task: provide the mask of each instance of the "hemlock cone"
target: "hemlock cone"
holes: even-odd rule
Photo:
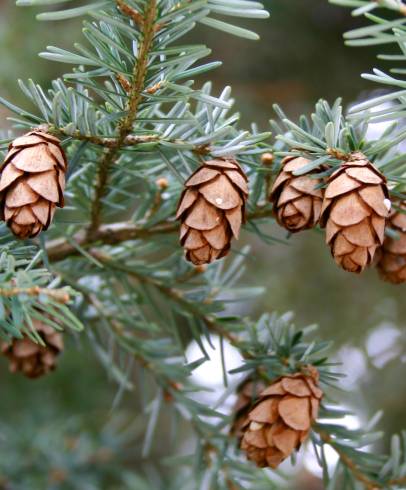
[[[249,414],[242,428],[244,433],[241,444],[241,448],[246,454],[248,459],[255,462],[257,466],[276,468],[295,450],[299,449],[301,444],[307,439],[312,424],[317,417],[320,403],[323,393],[318,386],[319,375],[316,368],[308,366],[305,373],[298,373],[281,377],[261,393],[258,401]]]
[[[252,407],[256,402],[260,394],[266,387],[265,382],[258,380],[253,380],[248,378],[239,385],[237,389],[237,399],[233,409],[234,419],[230,429],[230,433],[238,438],[240,443],[243,436],[243,432],[242,428]]]
[[[311,162],[303,157],[299,157],[287,156],[282,162],[283,166],[273,185],[270,196],[270,200],[273,204],[273,211],[277,221],[280,225],[293,233],[314,227],[319,220],[322,205],[323,193],[322,189],[318,188],[322,181],[318,178],[312,178],[311,175],[314,171],[305,175],[297,176],[293,175],[293,172],[302,168]]]
[[[245,203],[248,196],[248,180],[243,171],[235,160],[230,158],[218,158],[204,163],[185,183],[186,188],[183,192],[179,202],[176,218],[181,220],[180,241],[186,252],[186,259],[196,265],[200,265],[210,263],[225,256],[229,252],[232,235],[238,240],[241,225],[244,221],[245,209]]]
[[[380,276],[385,280],[397,284],[406,282],[406,204],[402,203],[400,211],[393,210],[388,223],[388,226],[398,233],[398,238],[394,238],[387,236],[384,241],[379,261],[377,265]]]
[[[325,192],[320,223],[326,227],[326,243],[330,245],[332,254],[337,264],[347,271],[359,273],[367,266],[372,263],[376,250],[383,243],[386,218],[389,216],[390,204],[386,182],[386,179],[362,153],[356,152],[351,155],[349,160],[341,165],[330,177]]]
[[[9,365],[10,371],[14,373],[21,372],[28,378],[37,378],[48,373],[56,368],[57,357],[63,349],[64,346],[62,334],[56,331],[52,327],[37,320],[33,320],[33,324],[36,331],[40,336],[44,342],[45,346],[36,343],[27,337],[20,339],[13,339],[10,343],[3,342],[1,346],[2,353],[9,359]]]
[[[48,228],[52,220],[56,206],[63,207],[64,203],[63,193],[65,185],[65,174],[67,166],[66,158],[60,143],[59,139],[41,130],[34,130],[16,139],[10,144],[8,153],[2,166],[0,180],[0,190],[2,197],[1,209],[3,218],[15,236],[22,239],[35,237],[43,230]]]

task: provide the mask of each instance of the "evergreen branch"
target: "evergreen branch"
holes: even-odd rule
[[[380,488],[387,488],[387,486],[380,485],[379,483],[374,480],[370,479],[370,477],[362,472],[354,461],[344,452],[340,448],[335,442],[331,435],[324,431],[317,428],[318,427],[313,427],[313,430],[318,433],[322,441],[327,444],[334,448],[338,455],[341,461],[349,470],[353,475],[357,481],[361,482],[365,486],[365,490],[377,490]]]
[[[54,133],[58,133],[72,138],[77,140],[84,141],[97,145],[109,148],[115,148],[119,146],[123,147],[130,146],[134,146],[145,143],[155,142],[160,140],[160,136],[152,134],[153,135],[129,135],[125,137],[121,144],[118,138],[112,137],[101,137],[94,135],[84,135],[79,131],[75,131],[72,133],[65,132],[63,128],[56,128],[50,127],[50,132]]]
[[[86,135],[81,133],[80,131],[68,132],[62,128],[48,127],[51,133],[66,136],[81,141],[86,141],[93,144],[111,149],[129,147],[141,145],[147,143],[167,143],[176,145],[177,147],[185,145],[189,151],[201,155],[210,153],[210,149],[208,145],[204,145],[198,144],[194,145],[187,141],[177,138],[173,139],[164,137],[158,134],[140,135],[127,135],[122,142],[119,138],[111,137],[102,137],[95,135]]]
[[[395,478],[382,482],[372,478],[364,472],[352,458],[342,450],[331,435],[316,425],[313,429],[320,437],[323,442],[331,446],[337,453],[341,461],[348,469],[351,472],[355,479],[364,485],[365,490],[375,490],[382,489],[384,490],[394,486],[406,485],[406,477]]]
[[[79,248],[86,249],[97,244],[112,245],[118,244],[126,241],[138,239],[148,239],[155,236],[160,235],[172,234],[178,231],[179,225],[171,220],[167,220],[156,224],[148,228],[133,223],[123,222],[103,225],[90,236],[84,231],[79,232],[69,240],[62,238],[55,239],[48,242],[46,247],[48,258],[51,262],[55,262],[63,260],[73,255],[79,255]],[[247,221],[272,217],[272,211],[267,208],[259,209],[248,214]]]
[[[201,444],[201,455],[205,470],[200,478],[204,478],[205,473],[214,463],[216,467],[216,478],[226,483],[228,489],[237,487],[233,484],[233,480],[237,482],[241,479],[248,482],[264,483],[266,488],[275,489],[280,488],[261,469],[248,467],[245,474],[238,454],[227,451],[231,446],[226,435],[220,430],[228,421],[227,416],[203,404],[194,401],[188,395],[198,388],[192,384],[189,379],[192,370],[199,365],[201,360],[186,366],[180,357],[175,369],[178,375],[175,380],[173,370],[175,365],[172,361],[166,362],[169,356],[157,355],[157,346],[154,351],[144,348],[149,341],[144,335],[136,342],[137,335],[123,325],[119,319],[105,309],[103,302],[99,301],[96,294],[92,293],[83,285],[79,285],[79,289],[85,298],[110,325],[114,336],[120,346],[133,357],[142,368],[151,374],[157,386],[162,389],[165,402],[171,405],[175,411],[189,423],[198,437]],[[138,281],[153,286],[172,299],[179,300],[178,292],[170,288],[163,288],[160,282],[120,267],[116,267],[116,263],[107,256],[96,253],[97,259],[105,265],[116,269],[130,275]],[[219,423],[206,421],[207,417],[215,418]],[[240,343],[236,338],[232,340],[236,345]],[[224,332],[216,331],[220,336]],[[203,321],[205,316],[200,316]],[[208,325],[214,320],[209,320]],[[99,326],[99,320],[96,325]]]
[[[183,292],[168,286],[153,277],[141,274],[132,269],[120,265],[112,259],[109,255],[102,251],[95,250],[91,250],[90,253],[97,261],[109,267],[120,271],[136,279],[137,281],[148,284],[160,291],[163,295],[179,304],[186,311],[193,314],[197,318],[201,319],[206,325],[210,331],[226,338],[234,346],[239,347],[239,343],[238,338],[228,331],[221,327],[212,315],[208,315],[201,312],[198,306],[194,301],[190,301],[184,296]],[[206,303],[211,300],[208,297]]]
[[[70,310],[68,305],[77,292],[72,288],[60,288],[56,287],[60,282],[60,278],[50,273],[48,269],[40,268],[36,265],[42,261],[43,252],[31,250],[32,247],[21,247],[8,240],[8,244],[3,246],[4,250],[0,256],[0,337],[5,338],[15,337],[20,339],[23,334],[29,336],[33,341],[41,343],[42,341],[33,327],[33,321],[37,319],[57,329],[64,327],[82,330],[83,325]]]
[[[38,286],[31,286],[33,287],[23,288],[18,287],[12,288],[0,288],[0,296],[8,298],[21,295],[36,296],[44,295],[49,297],[61,303],[65,304],[70,301],[70,295],[66,288],[54,289],[46,288],[42,288]]]
[[[155,21],[157,13],[157,9],[156,0],[150,0],[147,4],[144,20],[141,27],[141,31],[142,39],[139,46],[137,60],[134,66],[133,73],[133,82],[130,89],[126,115],[119,123],[119,134],[115,146],[106,151],[100,164],[96,181],[95,194],[91,210],[91,223],[88,232],[89,237],[93,235],[100,225],[100,217],[102,204],[102,200],[106,192],[110,168],[114,164],[119,150],[123,145],[126,138],[130,133],[137,115],[138,106],[141,100],[147,72],[149,53],[151,49],[155,32]]]
[[[197,303],[175,287],[168,285],[161,280],[122,264],[111,256],[101,251],[92,249],[88,252],[101,264],[135,279],[137,282],[151,286],[160,292],[171,301],[177,303],[185,313],[189,313],[203,322],[209,331],[227,339],[244,357],[246,366],[268,382],[272,381],[283,372],[295,372],[314,362],[320,371],[322,380],[330,384],[336,375],[323,366],[322,352],[326,347],[325,343],[308,344],[300,340],[304,332],[295,332],[288,319],[282,321],[282,327],[273,321],[269,322],[270,345],[265,339],[262,331],[267,328],[264,322],[259,321],[250,333],[239,334],[238,322],[231,324],[231,328],[224,328],[220,317],[200,310],[199,304],[206,305],[216,298],[211,293]],[[390,480],[390,484],[376,481],[364,470],[355,457],[359,454],[373,458],[366,453],[354,453],[354,461],[342,447],[347,449],[353,446],[343,446],[335,437],[334,429],[316,425],[312,428],[319,435],[323,442],[332,446],[337,452],[341,461],[351,472],[356,480],[362,483],[366,490],[386,489],[387,485],[402,484],[403,478]],[[159,385],[168,390],[168,401],[177,397],[182,397],[188,392],[172,378],[154,358],[150,359],[149,354],[132,343],[130,351],[146,370],[151,371]],[[126,332],[112,314],[106,314],[103,306],[95,296],[91,302],[103,316],[108,318],[116,335],[119,344],[128,349],[126,337],[133,334]],[[216,438],[213,432],[214,425],[209,425],[202,433],[202,428],[193,416],[191,423],[199,435],[209,441]],[[354,442],[364,437],[362,432],[352,435]],[[217,452],[210,441],[210,448]]]
[[[121,12],[129,17],[137,24],[141,27],[144,25],[144,19],[142,15],[136,10],[127,4],[122,0],[117,0],[117,3],[118,7],[121,11]]]

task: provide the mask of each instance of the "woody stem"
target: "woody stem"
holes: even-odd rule
[[[91,210],[91,222],[87,234],[89,237],[93,236],[98,229],[101,223],[101,218],[102,200],[106,193],[109,175],[111,167],[117,160],[120,151],[132,129],[137,116],[138,107],[142,97],[142,93],[144,88],[148,65],[149,53],[151,49],[155,32],[155,22],[157,11],[156,0],[149,0],[146,4],[146,9],[141,28],[141,40],[139,46],[138,56],[133,71],[133,81],[130,88],[126,114],[120,121],[118,125],[118,135],[114,146],[106,148],[98,170],[94,195]]]

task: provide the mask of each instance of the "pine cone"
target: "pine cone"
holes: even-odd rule
[[[257,380],[253,381],[250,377],[239,385],[237,389],[237,400],[234,406],[233,411],[234,419],[230,429],[230,433],[238,438],[240,442],[243,436],[243,431],[242,429],[249,413],[254,403],[257,401],[260,394],[266,387],[263,381]]]
[[[1,213],[3,218],[16,237],[23,239],[35,237],[44,229],[46,230],[51,223],[56,206],[63,207],[64,203],[63,193],[65,185],[65,176],[67,161],[59,140],[55,137],[41,130],[34,130],[14,140],[9,146],[9,150],[0,172],[0,190],[2,197]]]
[[[402,211],[397,211],[393,210],[388,225],[399,234],[399,238],[386,237],[381,251],[381,255],[377,267],[382,279],[395,284],[406,282],[406,205],[404,202],[400,207]]]
[[[322,189],[318,188],[321,182],[320,178],[312,178],[311,175],[314,171],[304,175],[294,177],[293,172],[303,167],[310,161],[302,157],[287,156],[282,162],[283,166],[273,185],[270,196],[270,200],[273,204],[273,211],[277,221],[280,225],[293,233],[314,227],[319,220],[322,203],[323,195]]]
[[[337,264],[347,271],[359,273],[368,265],[372,263],[376,250],[383,242],[384,237],[385,221],[389,214],[390,204],[385,178],[363,154],[356,152],[351,155],[350,159],[330,176],[325,193],[320,221],[322,226],[326,226],[326,242],[330,245],[332,254]]]
[[[241,225],[244,220],[245,203],[248,195],[248,179],[236,161],[230,158],[217,158],[217,159],[205,162],[185,183],[186,188],[182,194],[178,207],[176,218],[181,220],[180,241],[186,252],[186,259],[196,265],[206,264],[223,257],[228,253],[232,236],[238,238]]]
[[[19,371],[29,378],[36,378],[46,374],[55,369],[57,357],[63,349],[63,338],[62,334],[56,331],[51,327],[37,320],[33,320],[34,327],[46,345],[44,346],[38,344],[26,337],[22,339],[14,339],[9,343],[2,343],[1,348],[2,352],[9,360],[10,371],[14,373]]]
[[[250,411],[243,427],[244,433],[240,448],[245,451],[248,459],[255,462],[257,466],[276,468],[288,457],[307,439],[312,424],[317,417],[321,398],[323,394],[318,385],[319,373],[314,367],[310,366],[305,373],[283,376],[262,392],[254,408]]]

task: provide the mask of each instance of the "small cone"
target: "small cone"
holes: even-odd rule
[[[337,264],[345,270],[350,272],[361,273],[364,268],[372,263],[376,250],[383,244],[385,223],[390,211],[390,202],[385,178],[363,154],[356,152],[330,176],[324,197],[320,224],[326,228],[326,242],[330,245],[332,254]]]
[[[383,280],[396,284],[400,284],[406,282],[406,203],[401,203],[399,212],[394,210],[392,211],[388,224],[390,228],[397,232],[399,238],[386,237],[382,248],[380,252],[380,258],[377,265],[378,270],[380,275]]]
[[[187,181],[178,206],[176,218],[181,220],[180,241],[186,252],[186,259],[196,265],[201,265],[210,263],[225,256],[229,251],[232,237],[238,238],[241,226],[244,221],[245,202],[248,196],[248,180],[243,171],[235,160],[230,158],[219,158],[204,163],[198,170],[191,175]]]
[[[273,211],[278,223],[292,233],[298,232],[306,229],[313,228],[319,221],[323,196],[323,192],[319,187],[322,181],[318,178],[312,178],[311,176],[314,171],[304,175],[299,176],[295,176],[293,172],[302,168],[311,162],[305,158],[289,156],[285,158],[282,162],[283,167],[276,179],[271,190],[270,200],[273,204]]]
[[[240,448],[246,453],[248,459],[255,462],[257,466],[276,468],[296,450],[300,448],[301,444],[306,440],[310,432],[311,426],[317,417],[320,403],[323,394],[318,385],[319,375],[316,368],[309,366],[304,373],[282,376],[261,393],[257,402],[250,411],[242,427],[243,435]]]
[[[34,130],[16,139],[10,144],[8,153],[0,171],[1,215],[15,236],[21,239],[32,238],[48,228],[52,220],[56,206],[63,207],[64,203],[63,194],[65,183],[65,176],[67,165],[67,161],[59,140],[55,137],[41,130]]]
[[[63,349],[63,338],[62,334],[56,331],[51,327],[37,320],[33,320],[34,327],[44,342],[45,346],[40,345],[26,337],[22,339],[14,339],[9,343],[2,343],[1,348],[2,352],[9,360],[9,365],[10,371],[14,373],[21,372],[28,378],[37,378],[48,373],[56,368],[57,357]]]

